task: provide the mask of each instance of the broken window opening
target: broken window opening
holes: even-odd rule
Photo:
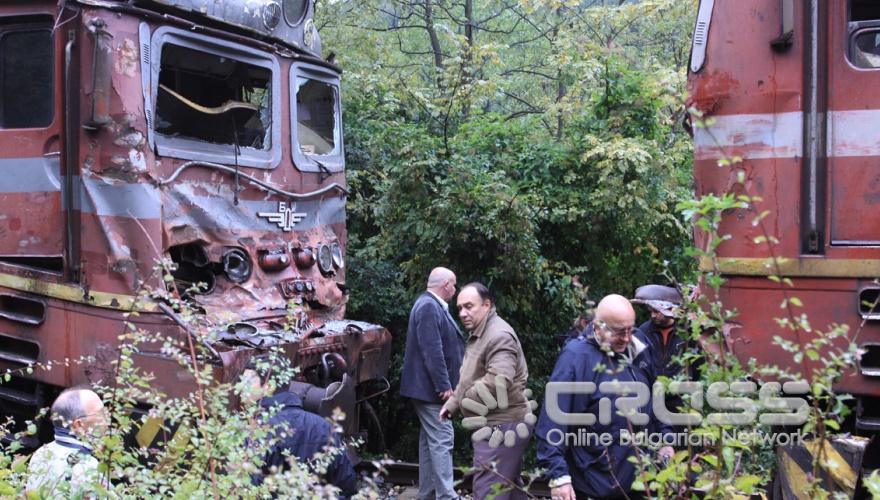
[[[52,33],[50,27],[31,24],[27,25],[0,25],[0,129],[43,128],[51,124],[54,117],[54,61]]]
[[[271,146],[271,83],[272,75],[269,69],[233,59],[177,45],[166,43],[162,48],[161,66],[157,91],[155,131],[163,136],[188,138],[215,144],[237,145],[267,151]]]
[[[336,98],[337,94],[335,86],[320,81],[302,77],[297,77],[296,107],[297,129],[297,138],[300,150],[307,155],[331,155],[337,153],[338,135],[338,126],[336,118]]]

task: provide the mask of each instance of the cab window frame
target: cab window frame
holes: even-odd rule
[[[160,27],[150,36],[148,28],[141,24],[141,39],[149,37],[150,55],[142,58],[145,109],[148,119],[148,140],[158,156],[231,165],[236,155],[233,144],[214,143],[194,138],[168,136],[156,131],[156,114],[159,85],[159,77],[162,67],[162,48],[168,44],[205,53],[212,56],[227,58],[246,64],[267,69],[271,74],[269,87],[270,109],[269,136],[271,143],[267,149],[261,149],[240,145],[237,155],[238,166],[266,169],[274,169],[280,164],[282,157],[282,131],[281,66],[275,55],[240,44],[167,26]]]
[[[858,47],[857,41],[861,35],[873,32],[880,37],[880,6],[871,1],[859,0],[848,0],[846,13],[847,17],[847,33],[845,54],[847,62],[856,69],[869,71],[880,69],[880,54],[870,54],[878,58],[878,66],[864,64],[869,60],[858,55],[866,53]]]
[[[341,92],[341,82],[338,74],[326,68],[314,64],[298,61],[291,65],[289,76],[290,126],[291,155],[294,165],[302,172],[326,172],[335,173],[344,171],[344,137],[342,117]],[[335,147],[333,153],[325,155],[304,153],[299,143],[299,128],[297,98],[299,87],[298,82],[300,78],[304,78],[326,84],[332,87],[334,92],[334,137]]]
[[[4,93],[6,83],[3,79],[4,74],[0,71],[0,131],[23,130],[43,130],[51,128],[57,119],[56,101],[57,59],[54,34],[52,31],[53,21],[50,16],[35,14],[19,14],[6,16],[0,16],[0,56],[2,56],[3,44],[6,37],[13,34],[44,32],[48,34],[47,46],[49,58],[47,62],[49,73],[43,81],[45,85],[45,95],[37,97],[45,101],[49,115],[46,121],[9,126],[5,124],[6,102]]]

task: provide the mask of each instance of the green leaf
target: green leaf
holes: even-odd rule
[[[12,498],[16,497],[17,493],[18,493],[16,489],[11,486],[8,482],[4,481],[0,481],[0,496],[7,498]]]
[[[735,485],[737,489],[747,494],[749,494],[753,492],[756,485],[760,484],[761,480],[761,477],[756,475],[749,474],[747,475],[743,475],[739,477],[735,480]]]
[[[703,455],[701,458],[712,467],[717,469],[718,465],[718,461],[716,456],[714,455]]]

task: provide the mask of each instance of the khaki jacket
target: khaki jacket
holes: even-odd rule
[[[467,397],[481,403],[474,384],[481,381],[497,401],[496,376],[501,374],[507,381],[507,394],[509,405],[506,409],[495,408],[486,415],[489,426],[503,423],[520,422],[529,411],[528,402],[523,393],[528,379],[528,370],[521,344],[512,327],[498,315],[493,307],[482,323],[477,326],[468,339],[460,374],[460,380],[453,394],[443,407],[453,414],[460,409],[465,417],[475,416],[461,406],[461,401]]]

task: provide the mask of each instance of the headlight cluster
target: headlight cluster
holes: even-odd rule
[[[336,242],[328,244],[321,243],[315,248],[303,248],[294,250],[294,260],[298,268],[302,269],[306,269],[317,263],[319,270],[323,275],[328,276],[333,274],[344,267],[344,256],[340,245]]]
[[[250,277],[252,269],[251,261],[246,251],[240,248],[232,248],[223,253],[222,262],[223,269],[229,280],[235,283],[243,283]]]
[[[344,267],[344,257],[340,245],[335,242],[330,244],[321,244],[318,248],[318,256],[317,260],[320,271],[325,275],[329,275]]]
[[[333,272],[333,261],[332,252],[329,245],[323,244],[318,247],[318,264],[320,271],[324,274],[329,274]]]

